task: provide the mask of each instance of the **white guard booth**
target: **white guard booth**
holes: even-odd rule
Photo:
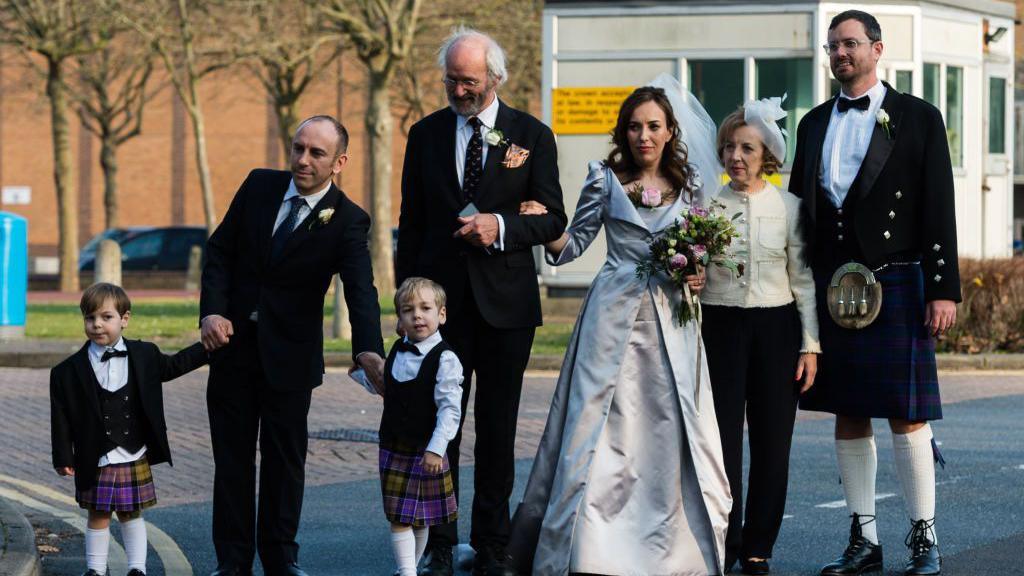
[[[757,2],[700,0],[629,2],[548,0],[543,15],[542,118],[554,129],[558,143],[560,178],[568,213],[574,211],[589,160],[606,158],[618,106],[630,91],[663,72],[672,73],[701,100],[717,124],[746,99],[789,94],[784,106],[790,113],[784,126],[792,136],[803,114],[838,90],[822,47],[831,17],[849,8],[869,11],[879,20],[885,46],[879,75],[897,89],[925,99],[940,109],[945,120],[955,179],[960,256],[993,258],[1011,256],[1013,238],[1013,152],[1014,2],[992,0],[936,0],[845,3],[794,1]],[[578,293],[587,287],[606,256],[604,240],[600,235],[588,252],[576,262],[557,268],[540,264],[541,277],[552,295]],[[782,179],[786,185],[795,142],[791,140]]]

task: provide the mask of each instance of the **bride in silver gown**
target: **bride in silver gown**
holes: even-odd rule
[[[679,327],[672,312],[682,297],[665,276],[637,277],[636,264],[648,255],[648,243],[692,202],[701,202],[700,170],[714,189],[719,174],[713,146],[714,124],[692,96],[682,91],[675,79],[663,74],[649,86],[638,89],[624,102],[613,137],[614,149],[606,162],[591,162],[572,223],[561,239],[546,246],[548,263],[559,266],[580,257],[603,225],[607,240],[607,260],[594,279],[581,310],[565,356],[546,425],[523,500],[515,514],[509,550],[521,573],[545,576],[573,574],[631,575],[720,575],[731,500],[707,370],[696,321]],[[664,190],[659,204],[648,207],[635,194],[642,189]],[[703,288],[703,275],[688,277],[691,291]],[[544,211],[538,203],[525,203],[522,209],[526,214]]]

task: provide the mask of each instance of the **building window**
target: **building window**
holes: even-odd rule
[[[788,95],[782,107],[789,113],[782,123],[788,134],[786,163],[792,159],[795,150],[797,129],[799,121],[814,105],[812,77],[814,73],[812,58],[793,58],[791,59],[765,59],[756,61],[756,97],[761,98]]]
[[[937,108],[941,108],[940,97],[939,74],[939,64],[929,63],[923,64],[923,99],[930,103]]]
[[[912,71],[906,70],[897,70],[895,73],[895,87],[898,92],[909,94],[912,93],[913,79]]]
[[[737,109],[744,101],[744,60],[689,60],[688,65],[688,84],[691,91],[703,105],[717,126],[721,125],[724,118]]]
[[[953,167],[962,167],[963,163],[963,68],[956,66],[946,66],[946,129],[952,163]]]
[[[1006,105],[1006,78],[990,77],[989,82],[989,124],[988,153],[993,154],[1005,154],[1005,127]]]

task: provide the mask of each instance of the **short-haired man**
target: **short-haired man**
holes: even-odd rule
[[[208,241],[202,279],[200,310],[203,343],[212,353],[207,397],[215,465],[213,538],[218,560],[217,576],[249,576],[257,549],[266,575],[304,575],[298,564],[297,534],[303,496],[308,414],[313,388],[323,383],[323,299],[335,273],[340,274],[351,316],[353,360],[378,384],[384,368],[378,296],[374,286],[367,242],[370,217],[332,183],[346,162],[347,131],[331,116],[314,116],[301,123],[294,136],[290,156],[291,171],[253,170],[242,184],[222,221]],[[255,466],[257,437],[260,445],[260,495],[257,515]]]
[[[875,480],[877,459],[870,418],[887,418],[893,435],[895,461],[912,526],[909,537],[910,559],[904,570],[908,575],[939,574],[940,562],[935,531],[935,489],[932,434],[928,421],[942,418],[932,336],[946,331],[953,325],[960,294],[957,254],[953,179],[945,129],[939,110],[920,99],[898,92],[878,78],[876,68],[884,47],[877,19],[863,11],[851,10],[838,14],[830,23],[826,47],[832,72],[842,85],[841,94],[810,111],[800,123],[790,189],[804,200],[808,249],[816,282],[822,351],[816,385],[801,400],[802,409],[834,412],[837,460],[848,507],[853,519],[849,544],[842,556],[822,569],[822,575],[858,574],[882,569],[882,548],[878,542],[875,518]],[[831,290],[838,302],[829,302],[829,285],[835,275],[842,283],[847,273],[862,275],[864,284]],[[876,287],[868,283],[871,277],[885,288],[877,318],[867,314]]]

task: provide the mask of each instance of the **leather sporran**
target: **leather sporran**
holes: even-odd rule
[[[871,324],[878,316],[881,306],[883,293],[881,284],[876,279],[872,271],[865,266],[855,262],[850,262],[839,267],[834,274],[827,289],[827,303],[829,312],[835,324],[848,329],[861,329]]]

